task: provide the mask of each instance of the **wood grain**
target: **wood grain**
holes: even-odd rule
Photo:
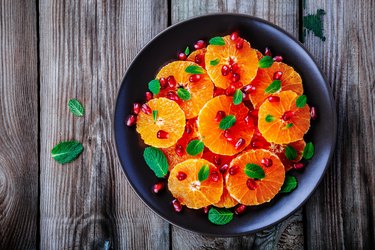
[[[150,39],[167,26],[167,1],[57,1],[40,0],[41,90],[41,199],[41,249],[50,249],[87,248],[92,249],[103,248],[106,243],[115,249],[169,249],[169,226],[144,205],[129,186],[116,156],[113,135],[113,114],[117,92],[127,67],[136,54]],[[81,141],[85,148],[83,154],[73,163],[66,165],[59,165],[50,156],[50,149],[60,141],[75,139]],[[76,98],[84,104],[87,112],[83,118],[74,117],[68,110],[67,103],[70,98]]]
[[[375,1],[338,1],[334,0],[326,1],[319,0],[313,1],[307,0],[304,14],[315,14],[318,9],[323,9],[327,14],[323,17],[325,42],[309,33],[306,39],[305,45],[315,57],[326,75],[331,85],[336,102],[338,115],[338,137],[335,155],[323,182],[306,206],[306,230],[308,237],[306,242],[309,249],[375,249],[375,199],[375,169],[373,165],[375,161],[375,119],[375,87],[375,56],[373,48],[375,47]]]
[[[37,240],[38,186],[38,63],[37,40],[37,18],[35,1],[28,1],[14,0],[14,1],[0,1],[0,108],[0,241],[0,248],[9,249],[27,249],[36,248]]]

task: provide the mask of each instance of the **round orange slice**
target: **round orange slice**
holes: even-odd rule
[[[156,77],[156,79],[164,78],[166,79],[172,75],[176,83],[173,87],[167,87],[161,90],[155,97],[168,97],[171,93],[177,97],[180,89],[186,90],[190,94],[189,98],[185,100],[181,100],[178,102],[180,106],[185,113],[187,119],[193,118],[197,116],[200,110],[206,102],[212,98],[214,86],[212,82],[204,69],[198,65],[192,62],[186,61],[175,61],[164,66],[159,72]],[[196,74],[187,73],[186,71],[189,66],[196,67],[196,72],[200,72]],[[199,80],[192,82],[190,80],[190,76],[198,74]]]
[[[284,182],[285,174],[284,166],[277,155],[266,150],[259,149],[257,150],[250,150],[233,159],[231,163],[230,168],[225,177],[226,182],[226,186],[230,195],[240,203],[246,205],[258,205],[270,201],[279,191]],[[256,179],[248,176],[245,170],[251,168],[248,166],[258,166],[255,168],[262,169],[265,177]],[[272,165],[267,167],[261,164],[264,157],[272,160]]]
[[[213,205],[217,207],[224,208],[230,208],[236,206],[238,203],[239,202],[232,197],[231,197],[226,187],[224,185],[223,189],[223,193],[221,197],[219,202],[214,204]]]
[[[176,102],[170,100],[165,98],[155,98],[146,103],[149,108],[151,112],[147,114],[142,111],[138,114],[137,118],[136,129],[139,134],[144,141],[145,144],[160,148],[166,148],[171,146],[177,142],[177,140],[181,138],[184,132],[185,122],[185,114]],[[162,138],[158,138],[158,133],[164,134]]]
[[[187,58],[188,61],[194,62],[201,66],[201,67],[205,68],[205,58],[206,48],[201,48],[203,49],[199,49],[192,52]]]
[[[233,98],[228,96],[220,95],[207,102],[199,114],[198,119],[198,130],[205,145],[207,147],[214,153],[224,155],[234,155],[240,152],[249,144],[254,132],[254,125],[251,119],[248,124],[245,119],[249,110],[243,103],[237,105],[233,104]],[[235,119],[234,125],[227,129],[221,129],[220,127],[221,121],[215,119],[219,111],[224,113],[227,116]],[[236,144],[241,140],[241,145]],[[235,146],[239,145],[239,147]]]
[[[230,84],[233,73],[239,74],[239,81],[244,85],[248,85],[255,78],[258,68],[258,59],[256,51],[250,47],[250,43],[243,39],[243,47],[239,49],[235,45],[243,38],[238,38],[232,42],[229,35],[221,38],[225,41],[225,45],[208,45],[206,54],[205,55],[205,62],[208,75],[210,76],[216,87],[226,89]],[[222,66],[229,67],[231,72],[222,74]]]
[[[174,197],[179,200],[181,204],[185,205],[190,208],[197,209],[219,202],[221,196],[223,192],[223,177],[217,168],[211,163],[203,159],[189,159],[176,165],[171,171],[168,180],[168,187]],[[200,181],[198,176],[200,171],[207,166],[208,168],[208,178]],[[185,178],[181,178],[182,175]]]
[[[308,105],[306,104],[302,107],[297,107],[296,102],[299,97],[294,91],[283,91],[276,95],[281,99],[277,102],[271,102],[267,100],[261,105],[259,109],[258,124],[259,130],[265,139],[269,142],[273,142],[277,144],[286,144],[297,141],[302,139],[304,135],[308,130],[310,126],[310,110]]]

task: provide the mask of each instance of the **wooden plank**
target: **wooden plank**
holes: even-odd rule
[[[14,1],[0,1],[0,118],[0,229],[0,248],[7,249],[29,249],[36,248],[37,240],[38,188],[38,64],[37,41],[37,7],[35,1],[26,1],[14,0]]]
[[[116,249],[169,249],[169,226],[142,203],[127,183],[123,172],[116,156],[113,138],[113,116],[117,92],[127,67],[136,54],[150,39],[167,26],[167,1],[76,1],[40,0],[41,88],[41,210],[41,249],[50,249],[86,248],[95,249],[110,246]],[[84,153],[74,162],[67,165],[59,165],[51,158],[50,150],[58,142],[71,139],[80,140],[84,146]],[[86,107],[86,115],[81,118],[74,117],[68,110],[67,103],[70,98],[78,98]]]
[[[222,1],[180,0],[172,0],[172,14],[171,12],[172,24],[195,16],[204,14],[222,12],[230,12],[243,13],[263,18],[270,21],[283,28],[297,38],[299,33],[298,29],[299,25],[298,12],[298,1],[294,0],[272,1],[244,1],[238,0],[234,1],[226,0]],[[235,238],[217,238],[201,236],[172,226],[172,247],[176,249],[203,249],[208,248],[217,249],[249,249],[254,248],[271,249],[275,248],[281,236],[288,244],[292,241],[299,242],[303,249],[303,223],[298,223],[295,230],[301,232],[297,239],[288,236],[288,232],[283,233],[285,229],[291,221],[302,220],[301,209],[296,215],[270,229],[254,235]]]
[[[375,249],[375,169],[373,165],[375,158],[375,125],[374,121],[375,111],[374,87],[375,83],[374,71],[375,67],[375,54],[373,50],[375,46],[375,1],[339,1],[307,0],[303,15],[317,14],[317,9],[323,9],[326,14],[322,16],[325,40],[324,42],[309,31],[305,39],[305,45],[317,60],[332,87],[338,111],[338,139],[332,163],[321,185],[306,206],[306,241],[308,249]],[[303,26],[312,27],[306,18]]]

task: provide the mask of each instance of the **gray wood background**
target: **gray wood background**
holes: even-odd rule
[[[0,249],[103,249],[109,246],[114,249],[355,249],[375,249],[375,243],[375,167],[375,128],[375,73],[375,1],[301,0],[256,1],[236,0],[142,0],[134,1],[108,0],[66,1],[52,0],[0,0]],[[315,13],[322,8],[326,14],[322,17],[325,41],[308,31],[304,44],[317,61],[331,85],[336,100],[338,116],[338,142],[333,161],[321,185],[302,210],[276,226],[257,234],[234,238],[212,238],[189,232],[170,225],[156,215],[140,201],[127,182],[116,156],[113,139],[113,114],[116,95],[123,76],[130,62],[141,48],[156,35],[170,25],[197,15],[218,12],[239,12],[263,18],[279,25],[298,39],[303,40],[304,16]],[[83,154],[77,161],[65,166],[58,165],[50,156],[50,150],[58,141],[73,139],[81,140],[85,146]],[[67,100],[78,97],[86,106],[85,118],[76,119],[67,110]]]

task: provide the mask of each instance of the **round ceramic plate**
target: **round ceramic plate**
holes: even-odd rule
[[[124,171],[131,185],[139,196],[149,207],[163,218],[173,224],[186,229],[207,235],[224,236],[233,236],[247,234],[261,230],[285,219],[295,211],[309,198],[320,182],[326,170],[333,153],[336,139],[336,112],[331,90],[320,70],[311,56],[302,45],[282,29],[264,20],[245,15],[231,14],[217,14],[197,17],[177,24],[168,28],[157,36],[149,43],[143,49],[136,57],[127,70],[118,94],[115,113],[115,136],[118,155]],[[144,100],[144,94],[147,90],[147,83],[154,78],[160,68],[169,62],[175,60],[178,51],[182,51],[188,46],[192,49],[195,42],[200,39],[208,40],[215,36],[224,36],[234,31],[238,31],[242,37],[249,41],[254,48],[264,52],[265,47],[269,47],[274,55],[281,55],[286,63],[292,66],[302,76],[305,93],[308,98],[309,105],[317,107],[319,118],[312,122],[310,131],[305,138],[315,144],[315,154],[303,171],[292,173],[298,178],[298,187],[290,194],[278,194],[271,202],[258,206],[248,207],[246,213],[239,217],[235,216],[229,224],[222,226],[213,225],[201,210],[195,210],[184,208],[182,213],[175,213],[171,207],[172,195],[167,190],[160,194],[154,195],[151,190],[152,185],[159,181],[143,160],[143,151],[145,147],[134,127],[128,128],[124,122],[128,117],[133,102],[139,102]]]

